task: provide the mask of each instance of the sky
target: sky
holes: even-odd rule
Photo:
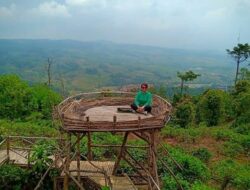
[[[186,49],[212,49],[221,50],[230,49],[238,43],[250,43],[250,0],[0,0],[0,39],[68,39],[86,41],[93,41],[102,40],[130,44],[136,44]]]

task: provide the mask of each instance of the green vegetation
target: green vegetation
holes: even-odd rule
[[[247,75],[247,70],[244,75],[244,80],[240,80],[236,83],[235,88],[228,92],[221,90],[209,89],[199,95],[195,96],[184,94],[175,94],[173,101],[174,108],[172,114],[172,119],[170,123],[162,129],[161,134],[162,143],[169,151],[172,156],[183,168],[181,171],[166,154],[164,154],[162,148],[158,147],[158,157],[164,161],[176,175],[177,179],[185,190],[224,190],[228,189],[237,190],[244,190],[250,188],[249,180],[250,176],[249,154],[250,150],[250,84]],[[52,122],[53,107],[61,101],[61,96],[46,85],[42,84],[28,84],[15,75],[0,75],[0,142],[6,135],[40,136],[59,137],[58,123]],[[53,141],[50,142],[40,141],[33,147],[30,161],[35,164],[29,171],[12,165],[5,165],[0,167],[0,189],[33,189],[44,172],[52,161],[50,157],[53,153],[56,143]],[[92,144],[121,144],[122,140],[122,135],[114,135],[111,133],[92,133]],[[163,189],[179,189],[178,184],[166,169],[164,165],[159,160],[158,165],[158,169],[161,179]],[[101,148],[93,147],[93,155],[95,160],[109,160],[114,159],[118,152],[117,148],[113,147]],[[144,164],[145,158],[147,153],[147,149],[132,149],[128,148],[128,152],[138,161]],[[59,173],[55,170],[51,170],[49,174],[46,178],[42,186],[43,189],[51,189],[53,176]],[[118,172],[126,172],[133,175],[134,171],[126,162],[121,161],[121,167]],[[151,91],[162,96],[166,96],[166,89],[163,85],[152,89]],[[82,160],[86,156],[87,145],[85,138],[81,143]],[[94,70],[90,68],[86,68],[86,72],[90,75],[95,75],[100,72],[99,69]],[[130,139],[131,145],[146,145],[142,141],[134,139]],[[29,187],[27,187],[27,181],[29,181]]]
[[[204,92],[202,96],[201,96],[197,106],[197,117],[196,117],[198,122],[205,122],[207,126],[214,126],[218,124],[223,122],[230,117],[231,112],[232,108],[230,106],[231,102],[230,97],[228,94],[221,90],[209,90],[205,92]]]
[[[181,90],[180,94],[182,95],[183,94],[184,82],[191,81],[192,81],[198,77],[199,76],[201,75],[199,74],[197,74],[192,71],[188,71],[184,73],[177,72],[178,79],[179,78],[181,79],[181,83],[180,88],[181,86]]]
[[[244,62],[249,58],[250,54],[250,45],[249,47],[248,43],[244,44],[240,44],[240,42],[238,45],[233,48],[233,50],[229,50],[229,49],[226,50],[229,55],[231,55],[231,56],[236,62],[237,66],[236,70],[235,83],[236,84],[238,80],[239,71],[240,63]]]
[[[32,162],[32,166],[31,169],[26,169],[13,165],[4,165],[0,166],[0,189],[11,190],[13,189],[18,190],[26,189],[29,190],[34,189],[41,177],[47,169],[48,168],[48,164],[52,162],[52,160],[48,156],[52,155],[50,143],[46,142],[38,142],[38,144],[34,146],[34,148],[31,155],[30,161]],[[53,185],[53,177],[57,176],[59,175],[58,170],[54,168],[49,171],[49,173],[44,180],[42,188],[43,190],[52,189]]]
[[[120,86],[130,84],[137,84],[146,81],[157,86],[160,84],[167,85],[171,88],[179,83],[179,81],[176,76],[176,71],[183,71],[192,68],[195,73],[197,72],[202,75],[194,82],[200,87],[226,86],[231,84],[234,70],[234,65],[229,62],[227,57],[223,51],[207,51],[181,50],[147,46],[135,45],[119,44],[108,42],[83,42],[67,40],[0,40],[0,74],[4,74],[15,73],[31,83],[44,83],[48,82],[47,72],[48,58],[53,60],[51,67],[51,86],[59,92],[63,91],[62,86],[60,81],[64,80],[65,90],[71,94],[74,93],[92,91],[104,87]]]

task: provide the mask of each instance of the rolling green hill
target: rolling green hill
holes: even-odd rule
[[[97,88],[111,86],[118,86],[145,81],[156,84],[165,84],[172,86],[178,83],[176,72],[190,69],[203,75],[195,82],[201,85],[227,85],[231,83],[234,75],[234,65],[223,50],[220,52],[171,49],[165,48],[137,45],[119,44],[105,41],[91,42],[83,42],[68,40],[0,40],[0,74],[11,73],[15,73],[31,83],[36,82],[47,82],[46,66],[48,57],[53,59],[52,70],[53,86],[58,89],[60,88],[59,78],[63,78],[67,90],[72,92],[93,90]]]

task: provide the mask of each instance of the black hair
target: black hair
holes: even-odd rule
[[[147,89],[148,88],[148,84],[146,83],[142,83],[141,85],[141,89],[144,85]]]

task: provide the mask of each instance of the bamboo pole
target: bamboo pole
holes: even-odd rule
[[[121,148],[121,145],[113,145],[115,144],[106,145],[92,144],[91,147],[102,147],[107,148],[112,147],[117,148]],[[126,148],[132,148],[145,149],[150,147],[148,146],[137,146],[129,145],[125,145]]]
[[[77,170],[78,182],[81,183],[80,168],[80,153],[81,155],[80,150],[80,135],[78,132],[77,137]]]
[[[10,139],[9,135],[6,139],[6,148],[7,158],[7,162],[9,162],[10,158]]]
[[[63,190],[68,190],[69,186],[69,174],[68,170],[69,172],[70,161],[70,157],[71,141],[71,136],[68,132],[68,139],[69,143],[68,147],[65,148],[67,148],[66,163],[64,166],[64,170],[65,174],[64,179]]]
[[[125,149],[125,144],[126,144],[129,132],[126,132],[124,136],[124,137],[120,151],[120,152],[115,163],[114,168],[112,173],[113,173],[114,176],[117,170],[122,157],[123,157],[123,156]]]
[[[93,158],[92,151],[92,147],[91,149],[92,145],[91,134],[90,132],[87,132],[88,144],[87,142],[88,150],[87,156],[89,160],[92,160]]]

